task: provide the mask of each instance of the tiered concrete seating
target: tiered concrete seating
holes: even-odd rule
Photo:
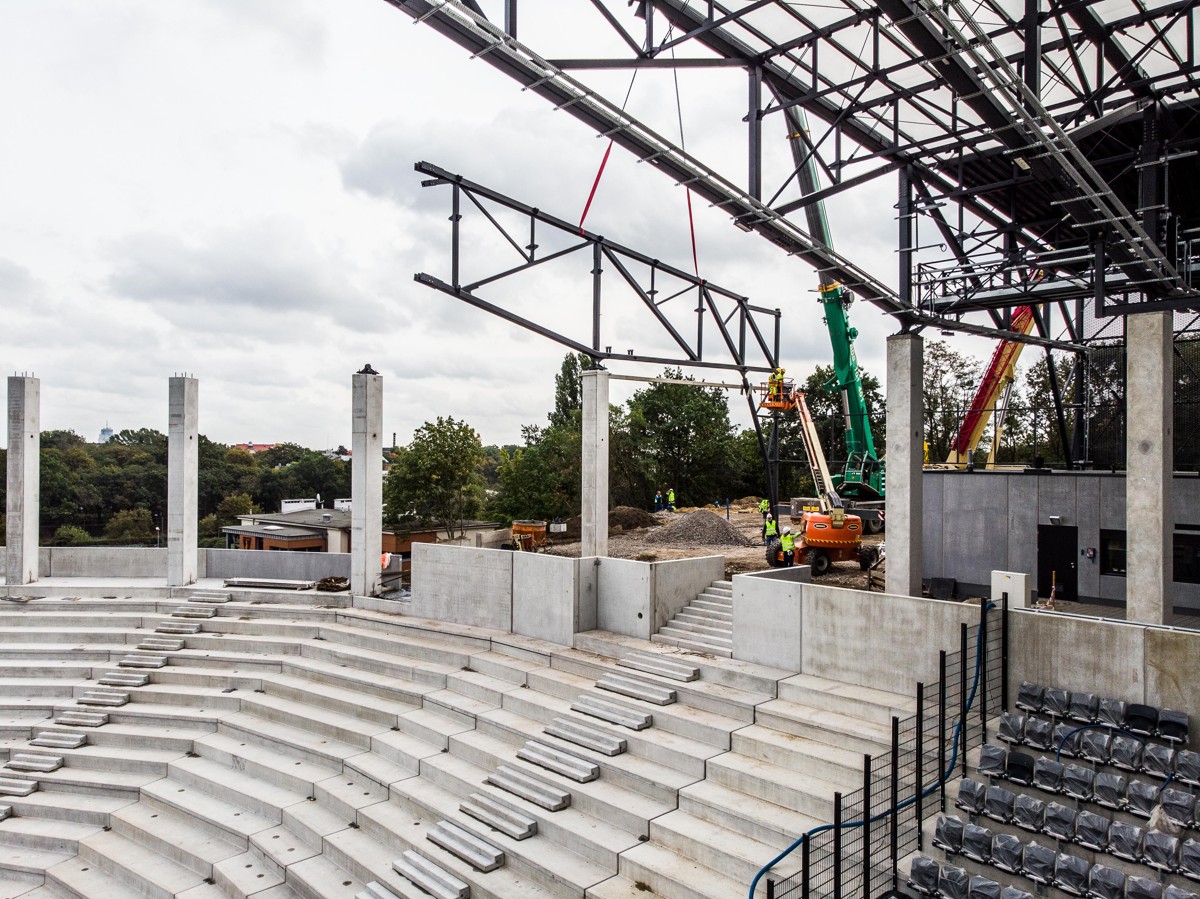
[[[653,642],[666,644],[697,652],[730,658],[732,654],[732,583],[728,581],[715,581],[692,602],[673,617],[671,621],[651,637]]]

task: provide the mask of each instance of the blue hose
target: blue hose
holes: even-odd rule
[[[808,840],[820,833],[834,829],[835,824],[825,824],[812,829],[801,836],[760,869],[752,880],[749,890],[748,899],[753,899],[758,883],[767,872]],[[962,727],[966,720],[966,713],[954,728],[950,757],[947,768],[936,782],[921,792],[920,798],[924,798],[940,788],[951,775],[956,765]],[[970,711],[975,700],[982,668],[982,655],[981,648],[986,635],[986,614],[977,636],[975,667],[972,684],[966,707],[966,712]],[[891,808],[869,818],[869,824],[884,819],[893,813]],[[915,803],[916,796],[900,803],[896,808],[897,812],[909,807]],[[863,826],[864,821],[842,822],[842,829],[849,829]],[[989,602],[985,608],[985,612],[995,607],[994,603]],[[917,764],[921,765],[921,760],[917,759]]]

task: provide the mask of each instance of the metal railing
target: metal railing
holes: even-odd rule
[[[979,624],[961,625],[957,652],[939,652],[939,678],[934,684],[917,683],[915,714],[905,719],[892,717],[891,750],[880,755],[864,756],[863,787],[850,794],[834,793],[833,822],[810,830],[762,869],[750,885],[750,899],[765,872],[798,849],[801,857],[801,870],[782,880],[767,879],[767,899],[874,899],[898,887],[899,860],[923,848],[923,821],[946,805],[946,782],[966,772],[967,750],[986,741],[986,721],[1007,706],[1008,598],[1004,593],[999,603],[981,602]]]

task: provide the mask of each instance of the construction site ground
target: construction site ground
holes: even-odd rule
[[[756,497],[731,503],[728,518],[729,531],[737,533],[733,538],[712,522],[710,516],[717,516],[724,522],[726,515],[725,507],[677,507],[675,512],[666,511],[636,515],[637,510],[618,508],[610,516],[609,556],[640,561],[658,561],[723,554],[726,560],[726,576],[762,570],[768,567],[761,534],[762,518],[758,510]],[[862,571],[857,563],[834,564],[829,573],[819,579],[821,584],[867,589],[867,573]],[[551,554],[577,557],[582,553],[576,525],[565,534],[552,535],[543,550]],[[885,541],[885,534],[864,536],[864,543],[879,544]],[[626,527],[619,522],[649,522],[651,518],[655,525],[640,527]],[[886,560],[874,572],[877,582],[886,566]],[[751,545],[730,545],[738,536]],[[785,517],[780,527],[791,524]]]

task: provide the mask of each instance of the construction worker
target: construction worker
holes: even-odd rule
[[[654,511],[657,512],[662,511],[664,507],[662,491],[657,489],[654,499]]]
[[[782,397],[785,372],[784,367],[777,367],[769,378],[769,398],[776,401]]]
[[[778,535],[778,527],[777,522],[769,512],[764,521],[763,535],[764,545],[769,545],[770,541]]]
[[[667,497],[667,505],[671,512],[676,511],[675,502],[675,492],[672,486],[671,488],[668,488]]]
[[[794,559],[794,555],[795,541],[791,531],[790,527],[785,527],[781,537],[781,545],[784,556],[784,567],[792,567]]]
[[[770,508],[770,501],[766,498],[762,498],[758,507],[764,522],[764,525]]]

